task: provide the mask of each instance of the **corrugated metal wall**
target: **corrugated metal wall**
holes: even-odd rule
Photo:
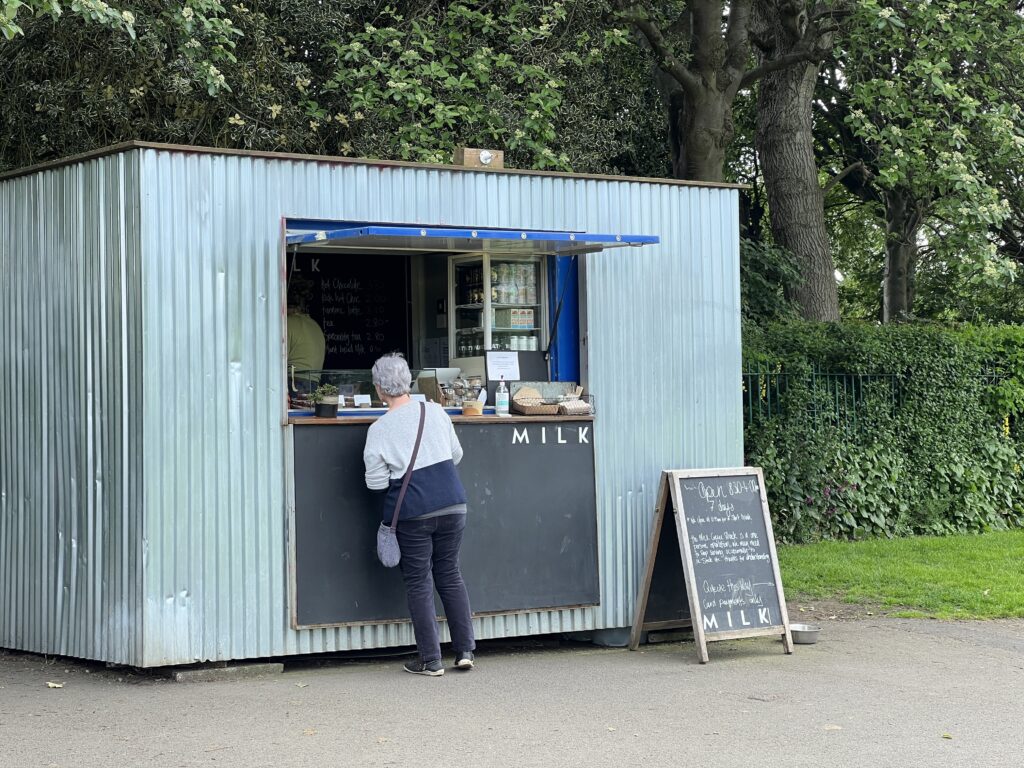
[[[0,474],[0,646],[128,663],[138,660],[141,652],[141,577],[140,420],[128,410],[139,387],[138,200],[138,155],[119,154],[0,182]]]
[[[602,567],[602,604],[600,621],[607,627],[631,626],[639,576],[643,567],[661,469],[743,466],[742,434],[738,197],[735,190],[629,184],[610,185],[594,195],[601,209],[608,211],[613,230],[659,234],[661,245],[624,254],[609,252],[587,257],[586,271],[589,366],[588,386],[597,398],[599,428],[596,452]]]
[[[647,183],[332,163],[147,149],[133,150],[1,182],[0,297],[0,645],[146,666],[413,644],[408,624],[297,631],[289,629],[282,390],[281,218],[296,217],[660,234],[662,245],[585,256],[588,377],[599,406],[596,453],[603,599],[601,607],[478,619],[480,638],[625,627],[630,623],[660,468],[740,464],[741,443],[737,192]],[[141,420],[128,406],[141,403]]]
[[[282,216],[546,229],[584,229],[661,235],[662,245],[586,257],[589,383],[599,402],[597,458],[603,604],[600,608],[541,612],[479,620],[481,638],[628,626],[660,468],[739,464],[742,460],[741,444],[737,192],[727,189],[704,189],[655,184],[185,153],[142,149],[144,317],[146,530],[144,663],[148,665],[329,651],[413,643],[408,624],[298,631],[288,626],[282,400],[280,253]]]

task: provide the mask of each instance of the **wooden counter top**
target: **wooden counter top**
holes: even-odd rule
[[[594,416],[590,415],[562,416],[557,415],[545,416],[535,416],[513,415],[506,417],[500,417],[491,415],[481,416],[467,416],[455,415],[450,417],[454,424],[511,423],[547,423],[590,422],[594,421]],[[319,418],[309,416],[289,417],[288,424],[331,426],[342,426],[352,424],[370,424],[378,420],[379,416],[347,416],[331,418]]]

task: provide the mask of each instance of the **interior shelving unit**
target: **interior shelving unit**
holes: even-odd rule
[[[494,255],[486,252],[480,255],[452,257],[449,262],[449,347],[451,358],[479,357],[490,350],[537,351],[545,348],[547,320],[546,314],[547,298],[542,256],[522,256]]]

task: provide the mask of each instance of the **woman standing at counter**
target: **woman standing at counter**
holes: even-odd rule
[[[401,552],[401,567],[419,658],[403,667],[410,673],[436,676],[443,674],[434,600],[435,586],[442,601],[456,656],[455,667],[466,670],[473,668],[475,644],[469,599],[459,566],[459,552],[466,523],[466,494],[455,467],[463,453],[450,418],[440,405],[424,402],[417,407],[410,397],[411,375],[405,359],[398,352],[378,358],[372,369],[373,386],[389,410],[369,428],[364,453],[366,487],[386,492],[381,519],[390,524],[417,436],[421,411],[425,408],[423,433],[396,530]]]

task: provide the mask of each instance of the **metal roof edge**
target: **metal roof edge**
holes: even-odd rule
[[[171,144],[136,140],[130,140],[105,147],[0,173],[0,182],[11,179],[136,149],[149,149],[168,152],[221,155],[348,165],[360,165],[384,168],[400,168],[423,169],[454,172],[541,176],[545,177],[695,187],[729,189],[749,189],[749,185],[741,184],[604,174],[594,174],[528,169],[468,167],[448,164],[434,164],[346,157],[333,155],[320,155]]]
[[[142,142],[128,141],[96,149],[7,171],[0,172],[0,181],[6,181],[11,179],[61,167],[75,164],[98,158],[125,152],[142,146]]]

